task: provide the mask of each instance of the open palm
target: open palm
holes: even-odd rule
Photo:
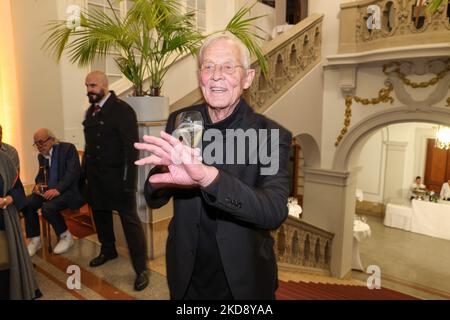
[[[166,184],[182,186],[201,186],[212,180],[217,174],[217,169],[204,165],[201,161],[199,149],[193,149],[183,145],[179,140],[164,132],[161,132],[161,138],[150,136],[144,136],[145,143],[136,143],[135,147],[140,150],[150,151],[152,155],[136,161],[137,165],[160,165],[168,167],[168,172],[155,174],[150,177],[149,182],[153,184]]]

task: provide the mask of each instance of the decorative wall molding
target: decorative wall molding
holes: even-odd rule
[[[433,106],[444,100],[449,93],[450,81],[450,59],[434,59],[426,61],[396,61],[385,64],[382,69],[384,73],[387,77],[385,81],[385,87],[380,89],[376,98],[364,98],[351,94],[347,94],[345,98],[345,105],[344,124],[336,140],[335,145],[337,147],[347,132],[351,124],[352,108],[353,101],[365,105],[374,105],[388,102],[392,104],[395,101],[391,94],[394,91],[398,100],[410,109],[414,110]],[[424,100],[415,100],[406,89],[406,86],[416,90],[425,88],[434,87],[434,89]],[[419,82],[411,81],[408,76],[415,75],[427,77],[427,74],[434,74],[432,78],[427,78]],[[450,104],[450,98],[449,96],[443,106],[447,108]],[[345,88],[340,88],[346,93]]]
[[[348,172],[344,172],[325,169],[317,168],[310,168],[304,167],[305,175],[305,181],[318,182],[323,184],[327,184],[339,186],[346,186],[345,181],[350,173]]]
[[[404,62],[391,62],[383,67],[383,71],[388,77],[387,81],[392,83],[396,96],[401,103],[412,108],[416,108],[426,105],[435,105],[444,99],[448,95],[448,91],[450,84],[450,59],[442,60],[437,59],[435,60],[426,61]],[[435,85],[435,89],[423,100],[416,100],[407,92],[406,87],[410,87],[414,89],[425,88],[431,87]],[[427,74],[435,74],[435,76],[420,82],[415,82],[408,79],[408,75],[418,75],[423,76]]]
[[[374,50],[368,50],[363,52],[339,54],[327,56],[327,64],[323,67],[326,69],[345,66],[352,66],[365,64],[382,63],[399,60],[411,60],[425,57],[432,58],[446,57],[450,56],[450,43],[427,44],[416,44],[404,47],[393,47]]]
[[[363,119],[353,126],[337,148],[334,158],[333,165],[333,170],[337,170],[341,171],[348,170],[348,166],[353,162],[354,155],[352,150],[357,150],[360,142],[368,135],[372,132],[386,126],[393,124],[405,122],[424,122],[435,123],[450,126],[450,109],[445,107],[424,106],[419,108],[413,109],[405,106],[386,109]]]
[[[407,142],[389,141],[388,142],[384,142],[384,143],[387,147],[387,151],[399,151],[404,152],[406,149],[408,145],[408,142]]]

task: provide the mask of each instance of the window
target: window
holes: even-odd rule
[[[195,13],[195,24],[198,30],[202,32],[206,32],[206,0],[186,0],[186,7],[187,11],[194,11]]]
[[[116,52],[110,52],[104,57],[97,57],[91,64],[91,70],[99,70],[105,72],[108,78],[110,84],[122,79],[122,75],[115,62],[114,59],[120,55]],[[114,15],[121,16],[125,14],[132,6],[133,2],[128,0],[119,2],[115,1],[110,1],[113,7],[112,11],[109,5],[107,0],[88,0],[88,11],[91,12],[95,10],[105,12],[109,17],[114,17]]]

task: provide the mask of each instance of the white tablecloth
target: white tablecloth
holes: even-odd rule
[[[386,208],[386,212],[384,221],[384,225],[431,236],[450,240],[450,203],[447,202],[435,203],[413,199],[410,206],[389,203]]]
[[[384,225],[397,228],[402,229],[409,231],[411,230],[412,207],[403,205],[388,203],[386,209],[384,221]]]
[[[371,231],[370,226],[366,223],[359,220],[354,220],[353,235],[358,241],[361,241],[371,236]]]
[[[364,271],[360,258],[359,243],[365,239],[371,236],[371,230],[369,225],[359,220],[355,220],[354,222],[353,231],[353,248],[352,265],[352,269]]]
[[[411,231],[431,236],[450,240],[450,206],[448,202],[442,203],[438,203],[416,200],[412,200],[412,208]]]

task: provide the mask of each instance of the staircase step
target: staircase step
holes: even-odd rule
[[[281,280],[279,282],[279,287],[276,293],[277,299],[284,300],[336,300],[416,300],[417,298],[386,288],[369,290],[366,286],[351,285],[327,284],[323,283],[307,282],[299,281],[300,282],[290,281],[286,282]]]

